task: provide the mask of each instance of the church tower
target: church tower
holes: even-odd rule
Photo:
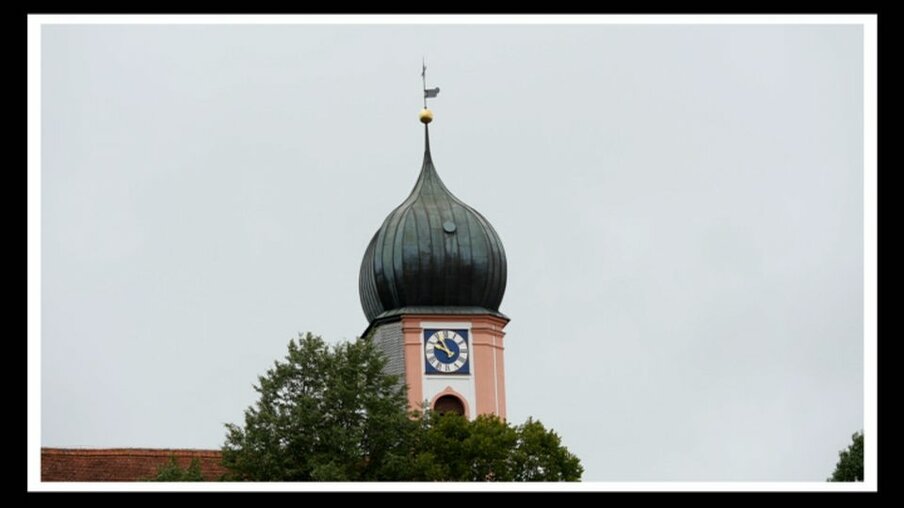
[[[504,294],[506,283],[506,259],[501,240],[487,219],[452,194],[441,180],[434,166],[430,150],[429,125],[434,116],[426,106],[426,97],[436,97],[439,88],[425,91],[425,106],[420,115],[425,131],[425,152],[420,174],[410,195],[388,215],[366,248],[359,275],[359,290],[362,306],[369,323],[365,333],[388,358],[387,372],[398,375],[407,384],[409,404],[414,409],[420,409],[426,404],[429,409],[456,412],[471,418],[488,413],[506,417],[503,330],[510,319],[498,310]]]

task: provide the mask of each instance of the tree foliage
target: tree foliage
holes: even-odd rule
[[[863,481],[864,476],[863,469],[863,432],[857,432],[852,435],[852,444],[843,450],[839,451],[839,460],[832,475],[828,480],[834,482],[846,482]]]
[[[200,468],[200,463],[197,458],[192,458],[190,465],[186,469],[182,469],[178,464],[174,456],[171,456],[169,462],[163,465],[158,467],[156,476],[152,481],[171,482],[194,481],[204,481]]]
[[[330,347],[320,338],[309,333],[289,342],[287,355],[284,362],[276,361],[255,387],[260,396],[255,406],[245,410],[245,427],[227,424],[227,440],[223,449],[224,465],[240,480],[268,481],[347,480],[381,479],[385,474],[382,469],[387,460],[401,449],[404,437],[396,430],[406,425],[405,409],[407,401],[404,391],[392,376],[386,376],[382,371],[385,361],[369,341],[357,341]]]
[[[405,479],[427,481],[579,481],[584,470],[579,459],[562,446],[560,437],[554,432],[545,428],[541,422],[530,419],[523,424],[514,426],[493,415],[482,415],[471,421],[459,415],[428,412],[417,423],[409,449],[412,459]]]
[[[321,338],[308,333],[290,342],[285,360],[276,362],[255,388],[260,396],[256,404],[246,410],[244,426],[228,424],[226,442],[223,447],[223,463],[231,472],[229,479],[257,481],[489,481],[508,481],[579,480],[583,471],[579,459],[562,446],[559,436],[534,419],[515,427],[494,416],[482,416],[472,421],[456,415],[418,414],[409,412],[405,388],[396,377],[384,374],[385,359],[369,340],[359,340],[330,347]]]

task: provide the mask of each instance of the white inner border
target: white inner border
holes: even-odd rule
[[[472,323],[463,321],[461,322],[444,322],[422,321],[420,324],[421,329],[467,329],[470,335],[472,327]],[[469,341],[470,343],[470,336]]]
[[[226,491],[249,490],[272,491],[349,491],[398,490],[435,491],[435,485],[428,483],[200,483],[150,483],[62,482],[44,483],[40,481],[41,411],[41,117],[41,30],[44,24],[367,24],[636,24],[645,25],[668,24],[850,24],[863,26],[864,96],[864,387],[865,481],[860,483],[798,482],[594,482],[571,484],[524,484],[448,483],[457,490],[488,491],[530,490],[535,491],[703,491],[875,491],[877,487],[877,111],[877,15],[865,15],[29,15],[27,19],[28,63],[28,121],[27,126],[28,180],[28,285],[27,296],[28,346],[28,422],[27,487],[34,491],[172,491]]]

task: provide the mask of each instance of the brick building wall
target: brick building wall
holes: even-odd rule
[[[76,449],[42,448],[41,455],[41,481],[140,481],[152,479],[156,476],[159,467],[167,464],[171,457],[175,457],[177,464],[184,469],[189,466],[193,458],[198,458],[200,465],[201,474],[205,481],[217,481],[226,471],[221,462],[221,452],[217,450],[165,449]]]

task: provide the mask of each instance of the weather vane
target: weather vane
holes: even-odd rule
[[[420,117],[421,121],[426,124],[432,121],[433,116],[431,111],[427,107],[427,98],[436,98],[441,88],[437,87],[431,89],[427,89],[426,84],[426,68],[425,59],[422,59],[422,74],[421,72],[424,94],[424,108],[421,112]]]

